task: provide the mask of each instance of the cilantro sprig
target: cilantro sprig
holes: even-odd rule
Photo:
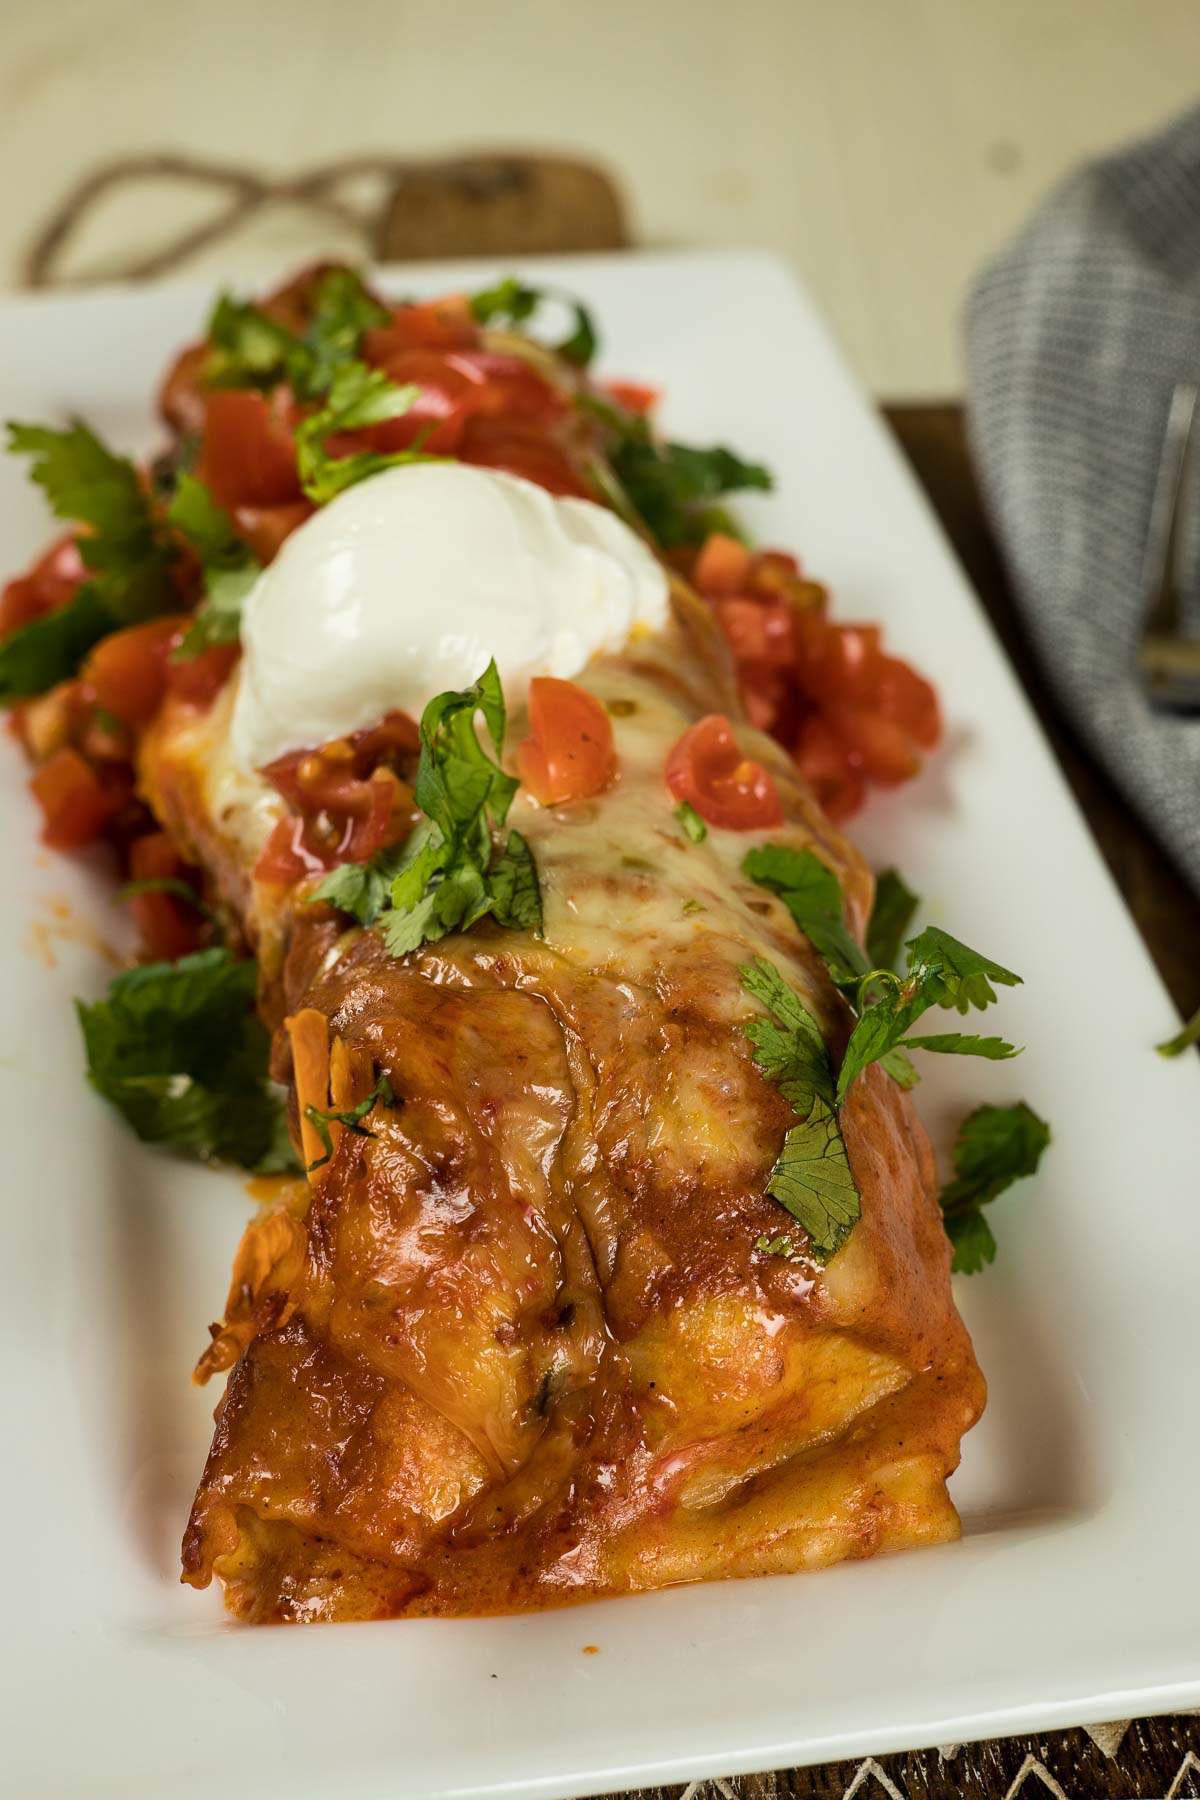
[[[604,498],[620,513],[645,528],[663,549],[700,543],[714,529],[738,535],[737,526],[720,502],[725,495],[738,491],[769,491],[774,484],[770,471],[723,446],[697,447],[658,438],[645,418],[595,394],[581,394],[576,404],[600,425],[604,459],[593,464],[592,476]]]
[[[1186,1050],[1200,1042],[1200,1009],[1188,1021],[1173,1037],[1155,1046],[1157,1053],[1166,1058],[1173,1058],[1180,1055]]]
[[[852,1173],[837,1114],[834,1080],[829,1051],[817,1020],[767,959],[759,958],[740,970],[742,988],[766,1009],[765,1016],[754,1017],[745,1025],[755,1063],[802,1117],[789,1129],[767,1183],[767,1190],[809,1233],[813,1253],[823,1261],[837,1252],[860,1215],[859,1192]]]
[[[354,269],[336,266],[321,273],[314,286],[310,321],[303,333],[293,332],[255,305],[222,295],[208,323],[209,355],[205,374],[209,386],[268,389],[285,380],[300,399],[317,399],[328,391],[339,368],[357,359],[364,332],[387,321],[389,311],[373,298]]]
[[[414,385],[398,386],[383,372],[358,362],[342,363],[333,376],[325,405],[299,423],[295,436],[298,471],[304,493],[317,504],[325,504],[347,488],[386,469],[418,461],[432,460],[416,447],[393,453],[367,451],[338,456],[330,454],[327,442],[337,434],[364,429],[406,414],[418,397],[419,389]]]
[[[940,1201],[945,1227],[954,1249],[953,1271],[972,1274],[994,1260],[998,1246],[982,1210],[1017,1180],[1034,1175],[1052,1136],[1048,1125],[1023,1101],[1007,1107],[983,1106],[972,1112],[961,1125],[954,1151],[955,1177],[941,1190]]]
[[[306,1172],[310,1174],[332,1160],[333,1148],[330,1126],[337,1123],[358,1136],[371,1137],[377,1135],[362,1123],[378,1103],[392,1108],[400,1104],[386,1073],[381,1073],[370,1093],[353,1108],[339,1111],[327,1111],[309,1103],[304,1110],[304,1116],[313,1127],[323,1147],[325,1154],[307,1165]]]
[[[177,605],[170,579],[175,550],[133,462],[112,452],[82,421],[61,429],[9,422],[8,450],[31,458],[31,477],[43,490],[56,517],[85,529],[78,544],[90,577],[66,606],[20,627],[0,644],[0,705],[39,694],[74,674],[93,645],[116,628],[144,621]]]
[[[573,320],[572,328],[567,337],[552,346],[557,354],[579,367],[585,367],[594,359],[598,346],[598,336],[590,313],[578,300],[554,288],[536,288],[524,284],[510,275],[491,287],[472,296],[469,303],[473,317],[480,324],[522,325],[531,320],[545,302],[556,302],[568,308]]]
[[[255,1173],[294,1172],[299,1168],[290,1143],[281,1091],[268,1079],[268,1035],[255,1010],[256,964],[235,959],[226,948],[211,948],[170,963],[146,964],[115,977],[104,999],[77,1003],[91,1083],[144,1141],[166,1145],[203,1159],[235,1162]]]
[[[228,514],[218,505],[202,482],[189,473],[182,473],[168,511],[168,520],[194,548],[203,566],[204,595],[184,636],[172,655],[171,661],[188,661],[207,649],[238,642],[244,602],[261,571],[260,564],[237,533]]]
[[[494,660],[470,689],[439,694],[425,709],[420,724],[420,754],[414,796],[425,818],[402,845],[383,851],[366,864],[340,866],[324,879],[310,898],[332,904],[367,926],[377,924],[391,953],[399,957],[452,931],[465,932],[487,914],[505,928],[542,931],[542,903],[535,861],[527,841],[513,828],[497,854],[494,840],[504,826],[518,782],[487,754],[474,723],[481,713],[495,756],[502,754],[507,712]]]

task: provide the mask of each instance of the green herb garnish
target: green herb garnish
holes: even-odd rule
[[[357,358],[364,331],[387,322],[390,312],[374,300],[355,271],[339,266],[325,271],[314,285],[310,323],[302,334],[294,333],[254,305],[223,295],[218,301],[207,327],[210,350],[205,379],[213,387],[246,387],[265,390],[286,381],[301,399],[316,399],[327,392],[338,369]]]
[[[718,503],[727,493],[749,490],[767,491],[773,484],[770,471],[721,446],[702,448],[657,439],[646,419],[599,395],[578,395],[577,404],[600,424],[606,464],[593,464],[592,475],[605,500],[623,515],[643,526],[664,549],[699,543],[714,529],[737,535],[736,525]]]
[[[32,458],[31,477],[43,490],[56,517],[91,529],[79,539],[79,550],[91,577],[66,606],[20,628],[0,643],[0,704],[39,694],[74,674],[93,645],[109,632],[173,609],[177,603],[170,580],[175,551],[156,514],[134,463],[113,453],[86,425],[78,422],[63,430],[10,422],[8,450]]]
[[[211,924],[219,928],[220,923],[218,915],[206,902],[191,883],[179,877],[167,876],[152,876],[130,880],[121,885],[113,896],[114,903],[120,904],[139,894],[154,893],[164,893],[185,903],[197,912]]]
[[[481,712],[494,752],[502,754],[507,714],[494,660],[472,689],[438,695],[422,713],[415,801],[426,817],[404,843],[363,865],[343,865],[326,877],[310,898],[344,909],[365,925],[378,923],[389,950],[399,957],[452,931],[465,932],[489,913],[505,928],[542,931],[541,895],[533,854],[521,834],[510,830],[502,850],[496,855],[493,836],[503,828],[518,782],[490,758],[480,741],[474,720]]]
[[[327,450],[327,440],[339,433],[360,430],[401,416],[411,408],[420,391],[415,385],[397,386],[382,371],[354,361],[340,365],[333,377],[325,405],[302,421],[295,434],[298,471],[305,494],[317,504],[325,504],[349,487],[384,470],[409,463],[432,460],[415,447],[398,452],[362,452],[333,457]]]
[[[954,1151],[955,1178],[941,1191],[940,1199],[945,1227],[954,1249],[953,1271],[972,1274],[994,1260],[997,1242],[981,1209],[1017,1180],[1034,1174],[1051,1137],[1049,1126],[1023,1102],[1006,1107],[984,1106],[971,1113],[961,1125]]]
[[[202,562],[205,594],[182,640],[171,654],[171,661],[187,661],[209,648],[238,642],[243,604],[260,572],[260,564],[235,530],[231,518],[213,499],[207,488],[193,476],[183,473],[168,511],[168,520],[189,542]]]
[[[690,802],[683,801],[675,808],[675,815],[686,837],[695,845],[705,840],[707,834],[707,826]]]
[[[809,848],[798,851],[776,844],[767,844],[751,850],[742,862],[743,872],[758,884],[779,895],[802,933],[807,936],[827,965],[832,980],[842,989],[854,989],[871,966],[863,951],[851,935],[844,921],[841,887],[836,875]]]
[[[1198,1010],[1176,1035],[1156,1046],[1158,1054],[1168,1058],[1176,1057],[1192,1046],[1200,1042],[1200,1010]]]
[[[289,1138],[281,1092],[268,1076],[269,1036],[254,1007],[257,971],[254,961],[238,961],[225,948],[212,948],[169,963],[146,964],[115,977],[102,1001],[76,1004],[87,1052],[89,1080],[144,1141],[168,1145],[204,1159],[234,1162],[257,1174],[298,1170]]]
[[[511,276],[471,297],[469,304],[476,323],[518,325],[528,322],[545,301],[556,301],[568,307],[573,317],[573,327],[568,336],[552,347],[557,354],[579,367],[586,367],[594,358],[598,345],[598,338],[590,313],[581,303],[558,290],[530,287]]]
[[[363,1125],[362,1121],[379,1102],[388,1107],[395,1107],[398,1101],[386,1074],[380,1074],[371,1093],[354,1107],[343,1111],[327,1111],[310,1104],[305,1107],[304,1116],[313,1126],[325,1151],[325,1155],[307,1165],[306,1173],[310,1173],[326,1165],[331,1159],[333,1151],[330,1125],[336,1123],[362,1137],[375,1137],[375,1133]]]
[[[819,1024],[769,960],[759,958],[740,970],[743,989],[766,1008],[767,1016],[751,1019],[746,1026],[754,1061],[802,1117],[788,1132],[767,1184],[768,1191],[809,1232],[814,1256],[823,1261],[837,1252],[860,1215],[859,1194],[849,1164],[837,1114],[833,1075],[828,1051]]]
[[[874,903],[866,935],[866,953],[869,966],[894,969],[899,959],[901,946],[919,902],[919,897],[910,890],[897,870],[893,868],[882,871],[877,879]]]

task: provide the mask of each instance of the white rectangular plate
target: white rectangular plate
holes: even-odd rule
[[[13,1794],[188,1798],[236,1788],[256,1800],[471,1795],[579,1795],[1200,1704],[1196,1281],[1200,1258],[1200,1085],[1194,1056],[1167,1065],[1152,1050],[1172,1011],[1014,679],[901,461],[788,272],[771,259],[739,253],[582,259],[529,265],[592,303],[604,335],[603,369],[663,385],[668,428],[685,439],[727,441],[776,470],[777,492],[744,510],[756,534],[791,547],[834,589],[839,617],[884,620],[891,644],[934,678],[946,704],[948,742],[914,786],[872,802],[856,833],[876,865],[895,860],[927,899],[927,912],[1024,975],[1027,986],[1003,998],[1000,1028],[1029,1047],[1018,1063],[937,1068],[921,1087],[920,1108],[940,1139],[971,1102],[1028,1097],[1056,1135],[1039,1180],[996,1204],[1000,1261],[959,1293],[992,1392],[952,1487],[966,1526],[962,1544],[799,1577],[715,1585],[518,1619],[255,1630],[227,1623],[218,1599],[177,1585],[177,1542],[207,1446],[214,1395],[189,1387],[189,1368],[221,1299],[247,1201],[239,1184],[141,1149],[86,1088],[70,996],[98,992],[107,972],[80,920],[113,937],[114,910],[91,872],[35,851],[36,821],[17,750],[0,744],[1,948],[0,1093],[6,1293],[0,1318],[5,1566],[2,1757]],[[200,326],[208,295],[193,285],[3,303],[3,415],[45,421],[76,411],[131,449],[152,443],[151,390],[168,356]],[[48,534],[39,500],[11,459],[0,471],[1,561],[14,571]],[[404,271],[391,286],[423,294],[486,283],[496,270],[462,266]]]

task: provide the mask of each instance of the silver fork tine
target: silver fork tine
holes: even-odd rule
[[[1182,711],[1200,710],[1200,640],[1184,636],[1180,615],[1179,572],[1182,517],[1188,492],[1186,477],[1196,415],[1197,388],[1182,382],[1174,388],[1157,479],[1142,574],[1143,621],[1137,661],[1143,691],[1151,705]]]

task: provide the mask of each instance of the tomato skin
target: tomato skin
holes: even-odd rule
[[[81,672],[86,690],[95,703],[131,726],[145,725],[159,708],[167,687],[167,655],[185,621],[178,615],[168,615],[121,630],[101,639],[90,653]]]
[[[541,428],[527,420],[473,416],[468,420],[458,453],[460,460],[473,465],[494,468],[528,480],[561,497],[592,498],[590,490],[565,453]]]
[[[54,540],[26,574],[7,583],[0,595],[0,638],[69,603],[88,576],[77,538],[69,532]]]
[[[326,872],[332,865],[320,848],[314,847],[310,822],[300,816],[291,816],[277,822],[254,868],[253,880],[287,887],[308,876]]]
[[[142,953],[147,961],[174,960],[199,948],[206,934],[202,915],[184,901],[168,893],[151,891],[128,896],[128,905],[138,930]],[[135,839],[129,847],[129,877],[136,881],[159,878],[190,880],[194,875],[166,832],[156,831]]]
[[[466,295],[448,295],[430,302],[409,304],[395,308],[388,324],[372,329],[365,334],[361,352],[365,360],[383,366],[394,354],[413,349],[451,350],[476,348],[480,340],[480,332]]]
[[[276,389],[270,396],[244,389],[215,390],[208,397],[196,474],[220,504],[231,511],[241,506],[270,507],[302,500],[293,435],[298,416],[288,389]]]
[[[801,723],[793,748],[793,754],[799,770],[808,782],[823,810],[834,824],[845,821],[859,809],[865,796],[865,786],[860,769],[854,765],[845,746],[822,714],[812,713]]]
[[[67,746],[56,751],[35,772],[30,781],[30,788],[43,814],[42,842],[58,849],[75,849],[97,838],[129,797],[128,786],[114,782],[102,782],[95,769],[73,747]]]
[[[616,779],[618,767],[611,722],[600,700],[575,683],[551,677],[536,677],[530,682],[529,701],[530,736],[517,747],[516,762],[521,782],[542,805],[566,804],[590,798],[606,790]]]
[[[201,708],[209,707],[227,682],[241,655],[240,644],[213,646],[192,657],[176,661],[168,654],[165,670],[165,688],[170,696]],[[186,633],[186,628],[178,628],[171,639],[170,652],[174,652]]]
[[[247,544],[259,562],[265,566],[273,561],[286,538],[310,517],[316,509],[309,500],[303,499],[270,506],[237,505],[231,511],[238,534]]]
[[[686,731],[669,752],[664,773],[665,783],[676,801],[689,803],[708,824],[735,830],[770,828],[783,823],[782,807],[773,777],[759,762],[742,756],[731,723],[724,715],[710,714]]]

